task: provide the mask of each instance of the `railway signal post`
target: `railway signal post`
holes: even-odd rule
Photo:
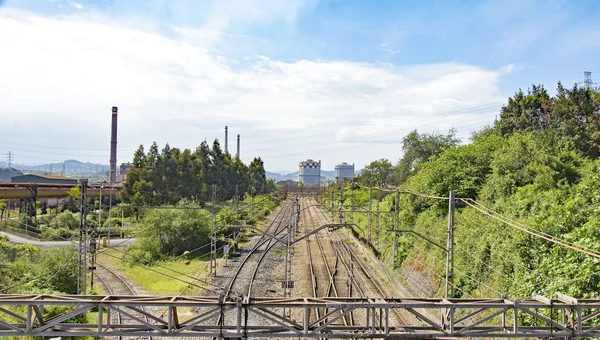
[[[211,241],[210,250],[211,248],[210,255],[210,275],[216,276],[217,257],[216,250],[216,185],[212,185],[212,226],[210,236],[210,243]]]
[[[88,180],[86,179],[79,179],[80,197],[80,217],[78,253],[78,269],[77,292],[78,295],[85,295],[86,293],[87,260],[88,241],[86,217],[87,219],[86,192]]]

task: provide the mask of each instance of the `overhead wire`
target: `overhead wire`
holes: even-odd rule
[[[526,271],[530,271],[532,270],[523,264],[523,263],[515,261],[511,261],[510,264],[521,268],[525,270]],[[470,227],[472,228],[473,226],[470,221],[466,220],[465,220],[460,222],[460,223],[465,225],[466,227]],[[494,231],[497,233],[501,233],[504,232],[508,234],[510,234],[511,233],[507,229],[495,228],[498,229]],[[491,233],[488,228],[482,228],[478,230],[487,234],[484,235],[490,235]],[[495,227],[493,224],[491,225]]]
[[[529,296],[522,299],[526,299],[534,296],[535,295],[540,295],[545,292],[570,284],[598,275],[600,275],[600,270],[589,274],[588,274],[575,278],[562,282],[558,285],[549,287],[538,292],[530,296]],[[543,281],[543,283],[545,282],[552,281],[560,277],[553,277],[553,278]],[[538,283],[538,284],[532,286],[526,287],[526,289],[535,287],[541,284],[542,283]],[[524,290],[523,288],[522,290],[518,290],[520,291]]]
[[[464,294],[472,298],[474,298],[474,296],[473,296],[454,284],[453,282],[448,282],[451,286],[457,289]],[[419,264],[424,267],[427,267],[427,265],[417,259],[413,258],[410,260],[413,260]],[[446,282],[446,278],[441,275],[437,273],[434,274],[438,276],[438,277],[442,279],[442,281]],[[422,252],[423,255],[429,256],[429,254],[420,250],[416,248],[413,249],[417,249],[415,250]],[[438,261],[437,257],[436,259],[435,257],[434,260]]]
[[[530,235],[538,237],[567,248],[592,256],[596,258],[600,258],[600,252],[599,252],[580,246],[568,241],[559,239],[551,235],[524,225],[494,211],[493,210],[470,198],[455,198],[456,201],[461,201],[484,214],[504,223],[512,227],[530,234]],[[426,198],[435,199],[449,200],[449,197],[444,197],[420,193],[409,190],[399,190],[402,192]],[[373,189],[384,191],[392,191],[391,189],[379,188],[375,188]],[[365,188],[370,188],[364,186],[359,183],[358,186]]]
[[[376,133],[351,137],[328,142],[324,141],[310,142],[305,142],[301,144],[304,146],[317,145],[337,143],[352,142],[359,141],[364,139],[368,139],[376,137],[395,135],[406,130],[406,127],[401,130],[383,131],[379,128],[375,127],[378,131]],[[248,150],[253,152],[258,151],[266,150],[277,149],[281,148],[281,144],[277,146],[273,146],[261,148],[249,148]],[[407,122],[403,122],[400,124],[396,124],[386,125],[386,127],[395,126],[406,126]],[[331,136],[330,132],[329,134],[324,134],[324,136]],[[433,118],[422,119],[425,120],[429,120]],[[305,139],[309,140],[312,138],[306,138]],[[357,130],[353,132],[361,131]],[[472,119],[468,119],[469,121]]]
[[[462,271],[461,270],[462,275],[490,290],[501,295],[505,294],[488,285],[479,280],[476,279]],[[431,254],[420,249],[413,243],[409,241],[407,241],[408,243],[412,245],[414,249],[430,257],[439,263],[445,263],[445,261],[440,259],[432,254]],[[454,270],[456,271],[456,267]]]
[[[59,268],[50,273],[46,273],[29,279],[18,283],[6,288],[2,289],[0,292],[2,293],[6,293],[11,290],[13,289],[43,278],[50,276],[51,277],[46,280],[46,282],[50,279],[62,273],[62,270],[66,268],[70,263],[70,259],[71,261],[77,254],[77,252],[74,252],[72,256],[69,259],[69,261],[67,261]]]
[[[413,123],[433,119],[438,119],[445,116],[449,115],[463,112],[464,113],[475,112],[480,110],[491,109],[501,104],[501,102],[492,102],[480,105],[462,109],[452,111],[448,111],[432,115],[428,117],[412,120],[399,122],[396,124],[390,124],[387,126],[397,126],[401,125],[406,126],[407,123]],[[253,142],[258,143],[268,143],[288,141],[292,141],[304,139],[313,139],[316,137],[331,136],[330,132],[324,133],[300,136],[273,140],[273,139],[254,140]],[[365,129],[357,129],[351,132],[361,131],[375,129],[380,129],[376,126]]]
[[[289,157],[303,155],[308,154],[312,154],[320,152],[328,152],[350,150],[354,150],[367,148],[379,145],[388,144],[401,143],[402,138],[398,138],[400,139],[394,140],[372,142],[368,144],[364,144],[362,145],[349,147],[345,146],[338,146],[330,148],[313,150],[308,150],[296,152],[274,153],[261,154],[261,157]],[[319,143],[319,145],[334,144],[339,144],[336,140],[331,142],[327,142]]]
[[[161,275],[178,280],[187,284],[191,284],[184,280],[180,279],[168,274],[152,269],[148,266],[120,257],[122,258],[106,253],[107,249],[111,249],[118,252],[126,255],[126,253],[118,249],[110,247],[112,248],[105,248],[105,250],[100,250],[99,253],[102,253],[107,256],[110,256],[125,262],[143,267],[146,269]],[[193,277],[189,275],[158,264],[156,266],[161,268],[192,279],[196,280],[213,287],[224,290],[224,288],[204,280],[200,280]],[[70,242],[75,246],[80,246],[77,242],[65,238],[59,237],[66,241]],[[216,291],[210,289],[199,285],[193,285],[199,288],[215,293]],[[196,251],[204,247],[204,245],[193,250]],[[33,280],[23,283],[25,284]],[[232,292],[238,294],[240,293],[234,292]]]
[[[468,252],[459,248],[454,250],[458,250],[465,254],[469,257],[481,263],[488,268],[493,271],[507,279],[513,281],[505,274],[501,272],[497,269],[481,260],[482,259],[477,258]],[[443,197],[432,195],[425,194],[413,191],[407,190],[398,190],[402,193],[406,193],[426,198],[433,199],[449,200],[449,197]],[[378,190],[386,192],[393,192],[397,189],[390,189],[375,187],[368,187],[364,186],[359,183],[359,186],[363,188],[369,188]],[[419,231],[421,232],[430,238],[435,239],[439,243],[443,243],[443,240],[438,240],[436,235],[433,235],[427,232]],[[407,242],[414,246],[414,244],[408,241]],[[406,228],[411,228],[405,225],[404,225]],[[473,278],[469,277],[473,280]]]
[[[514,228],[527,233],[533,236],[546,240],[550,242],[570,249],[600,259],[600,253],[590,249],[576,245],[575,244],[555,237],[534,229],[521,225],[517,222],[513,221],[506,217],[488,208],[487,208],[471,199],[460,199],[461,201],[484,214],[504,223]]]
[[[225,295],[217,290],[216,290],[205,287],[182,279],[177,277],[154,269],[142,264],[137,263],[133,261],[107,253],[104,253],[104,255],[109,256],[124,262],[128,262],[135,265],[143,267],[147,270],[160,275],[168,277],[175,280],[207,291],[219,295]],[[178,274],[188,277],[193,278],[193,277],[168,268],[163,266],[158,266],[158,267],[169,270]],[[210,285],[223,290],[223,287],[218,286],[211,284]],[[197,280],[203,283],[207,283],[207,281]],[[242,296],[240,293],[232,292],[237,294],[238,296]]]

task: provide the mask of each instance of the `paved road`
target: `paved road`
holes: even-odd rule
[[[56,248],[76,246],[78,242],[66,241],[38,241],[1,231],[0,232],[0,236],[4,236],[8,238],[10,242],[17,244],[28,244],[35,245],[47,249],[52,248]],[[130,238],[126,239],[112,239],[110,247],[119,246],[124,246],[132,244],[135,242],[135,238]]]

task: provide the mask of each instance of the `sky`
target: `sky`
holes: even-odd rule
[[[401,138],[415,129],[422,133],[445,133],[454,128],[466,144],[472,132],[492,124],[504,102],[517,91],[538,83],[553,91],[558,81],[570,86],[583,80],[583,71],[592,71],[592,79],[600,79],[600,5],[599,1],[507,0],[473,1],[329,0],[0,0],[0,161],[11,150],[15,163],[32,165],[73,159],[108,164],[109,156],[111,106],[119,106],[118,141],[118,163],[130,161],[140,143],[147,148],[154,141],[163,146],[194,149],[204,140],[219,139],[224,146],[224,125],[230,126],[229,150],[235,154],[236,135],[241,134],[241,157],[244,163],[261,156],[268,171],[296,171],[300,160],[321,160],[323,169],[331,170],[341,162],[354,163],[357,170],[376,159],[387,158],[395,164],[402,155]]]

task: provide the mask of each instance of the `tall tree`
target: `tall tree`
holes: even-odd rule
[[[223,152],[217,140],[211,146],[204,140],[194,152],[188,149],[182,151],[167,144],[159,153],[157,144],[153,143],[146,155],[141,145],[135,153],[131,170],[124,184],[121,196],[124,201],[135,206],[154,204],[173,204],[185,199],[203,203],[210,201],[213,184],[218,186],[217,194],[219,200],[230,200],[235,194],[235,187],[238,186],[238,193],[241,197],[253,187],[255,192],[263,192],[274,189],[272,185],[267,185],[263,161],[259,158],[254,159],[248,167],[238,159],[232,159],[230,155]]]
[[[385,187],[392,183],[393,166],[389,160],[385,159],[381,159],[372,162],[363,169],[359,179],[364,185],[371,186]]]
[[[419,134],[416,129],[402,139],[402,147],[404,154],[395,169],[396,184],[401,184],[405,182],[408,177],[418,169],[420,163],[427,161],[432,157],[438,155],[444,150],[450,147],[460,144],[460,139],[456,137],[456,132],[453,128],[448,134]]]

